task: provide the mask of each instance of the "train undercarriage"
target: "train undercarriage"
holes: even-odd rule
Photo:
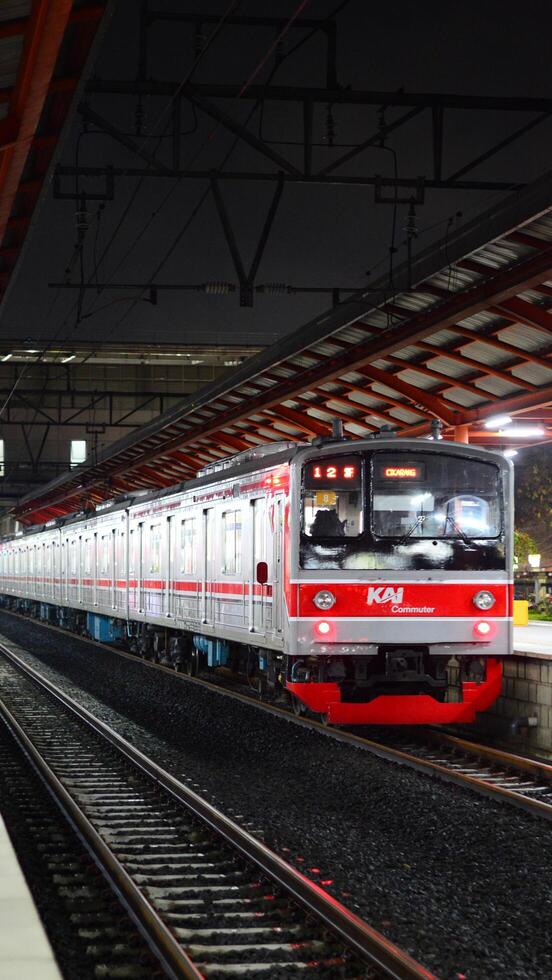
[[[431,655],[429,646],[389,644],[378,647],[377,654],[370,656],[293,656],[244,644],[150,624],[125,620],[50,603],[3,595],[0,599],[0,606],[91,639],[123,648],[145,660],[160,663],[192,676],[218,670],[244,681],[263,699],[292,705],[296,715],[309,714],[333,724],[397,724],[473,722],[477,711],[485,710],[500,693],[502,669],[500,660],[479,656]]]

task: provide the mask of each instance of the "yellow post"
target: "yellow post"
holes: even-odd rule
[[[514,607],[513,622],[515,626],[524,626],[528,625],[528,609],[529,605],[528,600],[514,600]]]

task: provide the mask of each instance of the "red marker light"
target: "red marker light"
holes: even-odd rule
[[[325,621],[321,621],[316,625],[316,629],[318,633],[324,636],[328,635],[331,629],[331,627],[329,623]]]
[[[480,639],[491,640],[496,631],[496,626],[494,623],[490,623],[486,621],[480,621],[475,624],[474,629],[475,635]]]

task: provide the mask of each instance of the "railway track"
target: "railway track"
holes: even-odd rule
[[[271,978],[300,976],[374,980],[433,980],[429,972],[273,852],[152,761],[18,657],[6,646],[0,643],[0,713],[34,767],[84,842],[161,964],[165,974],[174,978]]]
[[[176,673],[173,668],[146,660],[140,660],[145,667],[167,673],[184,683],[196,684],[285,719],[291,723],[316,730],[327,736],[396,763],[410,767],[527,811],[542,818],[552,820],[552,765],[432,729],[408,730],[407,735],[398,729],[392,733],[388,729],[380,740],[348,730],[333,728],[305,715],[296,715],[289,708],[259,700],[258,696],[248,695],[228,684]],[[136,655],[80,636],[81,641],[136,662]],[[43,628],[59,632],[67,636],[74,635],[59,627],[38,623]],[[25,620],[21,614],[9,610],[9,615]]]

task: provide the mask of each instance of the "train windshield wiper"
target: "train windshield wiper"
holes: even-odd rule
[[[403,545],[424,522],[428,515],[422,511],[418,515],[415,521],[407,531],[403,534],[399,540],[399,544]]]
[[[446,533],[447,524],[450,524],[453,529],[465,544],[481,549],[483,546],[476,540],[465,533],[452,516],[447,516],[445,520],[444,530]]]

